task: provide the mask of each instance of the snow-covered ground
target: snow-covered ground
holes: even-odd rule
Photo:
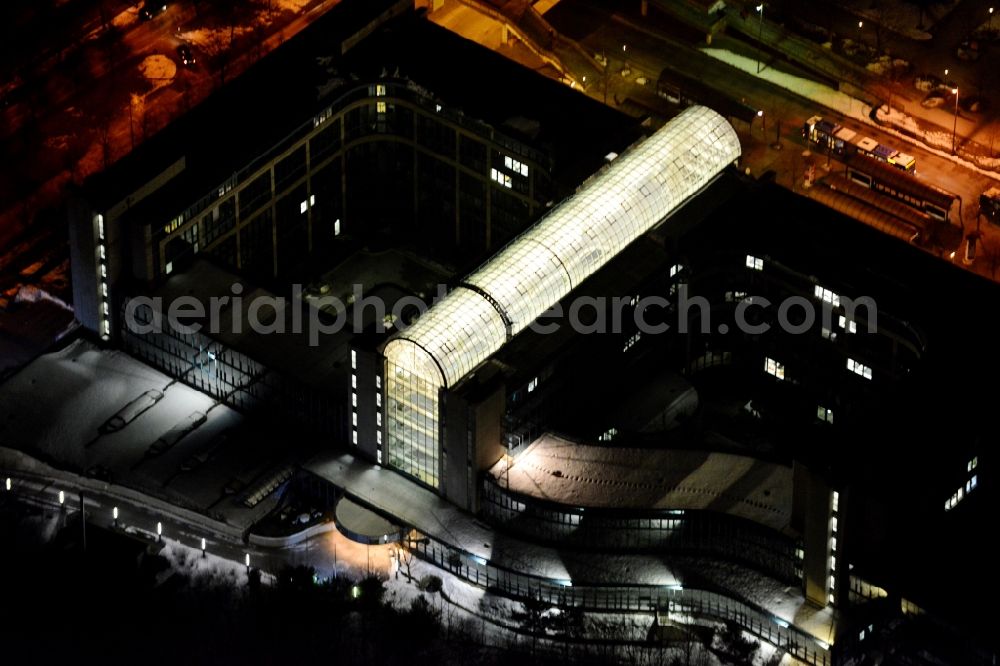
[[[201,551],[170,539],[163,538],[164,547],[159,552],[167,561],[172,572],[186,577],[195,584],[224,585],[238,587],[247,584],[247,572],[245,563],[227,559],[207,552],[204,556]],[[261,576],[261,582],[265,584],[273,584],[274,575],[265,571]]]
[[[165,55],[159,54],[154,54],[148,56],[142,60],[139,66],[140,71],[143,76],[152,86],[153,90],[170,85],[173,81],[177,72],[177,66],[175,62]]]
[[[532,443],[506,471],[506,460],[500,460],[490,472],[513,491],[575,507],[651,508],[660,509],[711,509],[746,518],[779,530],[787,527],[791,512],[791,468],[730,454],[664,449],[643,449],[585,445],[547,434]]]

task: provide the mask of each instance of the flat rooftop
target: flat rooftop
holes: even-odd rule
[[[21,450],[62,469],[83,473],[148,494],[244,528],[263,517],[274,505],[273,495],[251,509],[241,502],[244,493],[279,467],[290,464],[291,452],[274,449],[272,440],[244,437],[245,417],[208,396],[182,384],[122,352],[104,350],[78,338],[63,349],[40,356],[0,386],[0,439],[5,447]],[[187,430],[172,446],[157,454],[150,450],[158,439],[176,436]],[[115,430],[108,430],[104,424],[117,415],[127,422]],[[192,428],[191,414],[203,415],[205,419]]]
[[[623,448],[612,445],[600,446],[577,443],[552,434],[545,434],[518,455],[507,472],[502,459],[489,472],[512,491],[535,498],[575,507],[621,509],[703,510],[719,512],[747,519],[779,531],[788,529],[792,507],[792,471],[789,467],[732,454],[687,450]]]
[[[203,304],[206,313],[210,313],[210,305],[215,298],[221,305],[214,325],[208,317],[182,319],[185,324],[200,323],[203,333],[234,350],[245,354],[270,370],[284,374],[320,391],[328,391],[345,366],[352,327],[348,323],[335,333],[318,333],[315,346],[310,343],[309,322],[316,319],[314,308],[301,302],[301,324],[296,326],[292,313],[300,304],[287,297],[281,298],[204,259],[196,259],[189,268],[175,273],[150,294],[154,298],[160,298],[162,313],[167,314],[171,304],[182,298],[193,298]],[[261,322],[260,333],[251,326],[250,312],[255,302],[260,304],[253,320]],[[239,313],[232,306],[235,285],[239,285],[241,302]],[[278,325],[279,319],[284,321],[284,333],[267,333],[265,326]]]

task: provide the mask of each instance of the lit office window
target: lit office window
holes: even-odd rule
[[[831,517],[831,529],[833,533],[836,533],[838,529],[838,520],[836,516]]]
[[[669,274],[670,278],[675,276],[683,270],[683,265],[679,264],[674,264],[670,269]]]
[[[527,389],[529,393],[534,391],[538,384],[538,377],[534,377],[528,384]]]
[[[352,393],[352,407],[357,407],[357,394],[353,392]]]
[[[352,374],[351,379],[352,388],[357,390],[357,378],[355,374]]]
[[[335,220],[334,225],[334,234],[335,236],[339,236],[341,232],[341,222],[339,218]]]
[[[380,389],[382,386],[382,381],[380,376],[376,375],[375,379],[376,387]]]
[[[746,265],[747,267],[758,271],[763,270],[763,259],[748,254],[746,257]]]
[[[382,416],[381,412],[376,412],[376,425],[380,427],[381,427],[382,423]]]
[[[382,402],[381,393],[376,393],[376,403],[377,407],[381,407],[382,406]]]
[[[527,177],[528,175],[528,166],[525,164],[509,156],[505,156],[504,161],[505,167],[517,174]]]
[[[856,333],[857,329],[856,321],[851,320],[847,320],[844,315],[840,315],[838,319],[839,326],[845,330],[850,333]]]
[[[386,103],[381,101],[376,103],[376,109],[377,113],[382,114],[386,113]]]
[[[375,87],[375,92],[376,96],[386,96],[386,86],[383,84],[377,84]]]
[[[785,370],[784,366],[773,359],[765,356],[765,372],[781,380],[785,380]]]
[[[854,360],[855,359],[847,358],[847,369],[852,372],[869,380],[872,380],[872,369],[868,366]]]
[[[352,443],[356,445],[358,442],[358,435],[357,430],[352,430]]]
[[[832,511],[836,513],[839,511],[839,491],[832,491],[832,501],[831,503],[832,507]]]
[[[495,181],[507,188],[512,188],[512,181],[510,176],[501,172],[494,168],[491,168],[491,178]]]
[[[831,304],[836,307],[840,305],[840,300],[839,295],[819,285],[816,285],[814,291],[814,296],[818,299]]]
[[[829,423],[833,423],[833,411],[823,406],[819,406],[817,410],[817,417],[822,421]]]
[[[357,367],[357,355],[356,350],[351,350],[351,365],[352,369],[356,369]]]
[[[352,415],[352,425],[356,427],[357,427],[358,423],[357,412],[353,410]]]
[[[967,472],[971,472],[977,468],[978,464],[978,457],[976,456],[971,459],[967,464]]]

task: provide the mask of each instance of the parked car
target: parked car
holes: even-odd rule
[[[989,105],[988,100],[978,95],[972,94],[964,96],[960,96],[959,104],[962,109],[971,112],[977,112],[986,111]]]
[[[139,13],[140,19],[146,21],[150,20],[166,11],[168,6],[167,3],[160,0],[152,1],[148,0],[144,4]]]
[[[946,96],[943,92],[936,90],[930,93],[921,101],[921,105],[926,108],[937,108],[943,106],[946,101]]]
[[[182,42],[177,48],[178,57],[181,64],[187,67],[193,66],[197,62],[190,45]]]
[[[941,79],[933,75],[919,75],[915,78],[915,82],[914,84],[916,89],[923,92],[931,92],[943,86]]]
[[[979,42],[976,40],[968,40],[962,42],[957,49],[957,57],[963,60],[972,61],[977,61],[980,56],[980,51]]]

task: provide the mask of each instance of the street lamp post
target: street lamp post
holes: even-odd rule
[[[955,105],[953,127],[953,131],[952,154],[955,154],[956,150],[957,128],[957,119],[959,111],[959,88],[957,86],[951,90],[955,96]]]
[[[989,17],[988,30],[992,38],[992,17],[994,12],[994,8],[993,7],[989,7]]]
[[[860,45],[864,46],[863,33],[863,21],[858,21],[859,36],[859,40],[858,40]]]
[[[604,71],[604,88],[603,101],[606,106],[607,104],[608,85],[609,67],[609,61],[606,52],[602,52],[603,63]]]
[[[764,2],[756,6],[759,16],[758,45],[757,74],[759,74],[761,70],[762,46],[762,29],[764,9]]]

